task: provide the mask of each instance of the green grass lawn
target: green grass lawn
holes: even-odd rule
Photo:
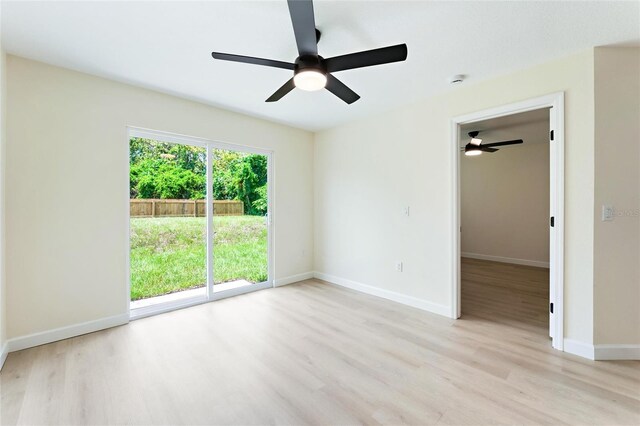
[[[131,300],[146,298],[186,289],[202,286],[206,283],[206,218],[184,217],[182,218],[130,218],[131,266]],[[214,284],[242,279],[252,282],[261,282],[267,280],[267,232],[263,216],[222,216],[214,218]]]

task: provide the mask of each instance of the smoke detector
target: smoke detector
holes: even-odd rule
[[[459,84],[463,82],[466,77],[465,75],[459,74],[458,75],[454,75],[449,78],[449,83],[452,84]]]

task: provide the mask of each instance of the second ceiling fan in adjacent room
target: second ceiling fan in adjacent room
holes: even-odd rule
[[[472,140],[464,146],[466,147],[463,148],[465,155],[470,156],[480,155],[484,152],[493,153],[499,150],[494,147],[518,144],[523,144],[523,139],[512,140],[483,144],[481,139],[477,137],[480,132],[478,131],[473,131],[468,133],[468,135]]]

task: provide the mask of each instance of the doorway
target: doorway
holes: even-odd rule
[[[128,199],[129,251],[129,306],[132,319],[271,287],[273,282],[271,217],[272,181],[272,152],[143,129],[128,128],[129,156],[129,195]]]
[[[485,291],[488,287],[482,285],[482,280],[490,279],[494,273],[494,284],[511,273],[510,281],[531,285],[538,281],[538,285],[548,283],[548,288],[533,290],[524,288],[524,294],[510,296],[518,298],[519,302],[528,301],[535,307],[532,311],[532,321],[546,321],[546,314],[539,312],[541,303],[548,304],[548,326],[553,348],[563,350],[563,229],[564,169],[563,165],[564,139],[563,122],[564,118],[563,93],[551,95],[463,116],[452,119],[452,148],[454,176],[454,216],[452,232],[454,262],[452,293],[452,317],[459,318],[462,313],[462,282],[463,273],[461,256],[465,255],[465,272],[473,275],[477,289]],[[490,123],[515,121],[526,113],[528,117],[543,116],[548,113],[548,119],[544,121],[547,127],[548,155],[548,208],[548,216],[544,218],[543,237],[548,238],[548,253],[542,254],[528,266],[525,258],[492,256],[486,257],[462,252],[462,236],[466,224],[462,221],[461,176],[461,157],[465,153],[460,151],[461,140],[471,139],[466,133],[471,129],[485,131],[486,136],[491,136],[489,130],[480,128]],[[491,308],[508,318],[507,305],[497,303]],[[500,153],[486,150],[483,154],[489,162]],[[549,266],[547,279],[543,260],[548,254]],[[483,301],[464,298],[470,307]],[[505,155],[512,146],[497,146]],[[480,228],[478,235],[487,234],[491,229]],[[513,217],[504,218],[505,229],[508,221],[515,222]],[[504,261],[521,264],[509,267]],[[473,222],[465,213],[467,226]],[[470,246],[467,238],[465,250]],[[466,149],[476,149],[471,146]]]

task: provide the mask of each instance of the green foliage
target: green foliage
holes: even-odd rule
[[[267,211],[267,184],[257,188],[255,192],[258,197],[252,203],[253,208],[257,211],[264,212],[265,215]]]
[[[255,201],[260,200],[259,188],[264,187],[264,192],[266,197],[267,169],[267,162],[265,156],[257,155],[252,155],[244,158],[240,167],[240,171],[236,177],[237,199],[242,200],[245,206],[245,213],[253,215],[264,215],[266,212],[266,201],[263,209],[256,208]]]
[[[205,195],[206,183],[206,152],[205,148],[159,142],[140,138],[133,138],[130,142],[130,198],[195,199],[203,199]]]
[[[204,199],[206,195],[206,152],[204,148],[160,142],[139,138],[132,138],[130,142],[130,198],[197,199]],[[267,157],[262,155],[254,155],[219,149],[214,149],[212,154],[213,160],[212,168],[213,172],[213,198],[217,200],[241,200],[244,204],[246,215],[265,215],[267,210]]]

